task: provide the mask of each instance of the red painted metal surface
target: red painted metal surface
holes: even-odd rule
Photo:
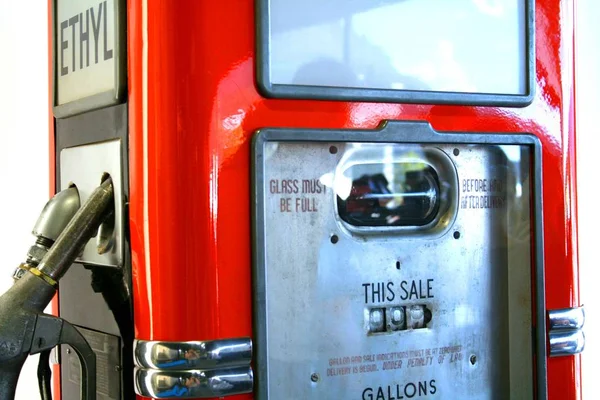
[[[136,338],[150,340],[201,340],[251,335],[250,141],[254,131],[262,127],[374,128],[384,119],[428,120],[435,129],[453,131],[530,132],[538,136],[543,143],[544,231],[546,270],[546,305],[548,309],[578,306],[575,178],[573,52],[573,1],[536,0],[536,97],[530,106],[517,109],[505,108],[278,100],[263,99],[255,90],[254,2],[233,0],[210,1],[128,0],[131,200],[130,217],[134,288]],[[550,399],[575,399],[580,397],[579,357],[548,359],[548,391]]]
[[[52,7],[52,0],[47,0],[48,20],[47,33],[48,31],[48,81],[49,85],[48,102],[49,111],[48,115],[49,145],[49,199],[56,193],[55,156],[55,122],[52,111],[53,101],[53,50]],[[61,399],[61,390],[60,379],[55,377],[60,377],[60,365],[52,365],[52,373],[55,378],[53,380],[53,393],[56,399]],[[52,315],[59,316],[59,296],[55,295],[51,303],[51,311]]]

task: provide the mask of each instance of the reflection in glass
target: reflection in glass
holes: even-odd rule
[[[269,58],[270,84],[333,87],[393,89],[471,93],[526,94],[526,0],[327,0],[269,0]]]
[[[438,177],[434,169],[430,165],[423,163],[394,163],[388,164],[362,164],[352,166],[344,171],[344,176],[352,182],[350,193],[347,198],[337,197],[339,215],[344,221],[355,226],[423,226],[432,221],[435,217],[440,204],[440,186]],[[382,172],[385,168],[392,179],[388,180]]]

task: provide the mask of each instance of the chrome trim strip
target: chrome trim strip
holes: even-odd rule
[[[209,369],[250,365],[252,358],[252,342],[250,338],[229,339],[209,341],[172,342],[134,340],[134,361],[136,366],[161,370],[178,370]]]
[[[585,345],[585,336],[582,330],[564,330],[562,331],[552,332],[549,334],[550,350],[550,357],[574,355],[583,352]]]
[[[161,371],[136,367],[134,373],[135,390],[138,395],[154,398],[211,398],[249,393],[253,391],[253,372],[250,366],[215,370]]]
[[[548,314],[549,314],[549,325],[548,327],[550,331],[558,330],[563,329],[580,329],[583,327],[585,320],[585,313],[583,307],[576,308],[571,308],[555,310],[550,310]]]
[[[575,308],[568,308],[548,311],[548,327],[549,349],[551,357],[575,355],[582,352],[585,347],[585,336],[583,331],[583,327],[585,322],[585,312],[583,307],[577,307]]]

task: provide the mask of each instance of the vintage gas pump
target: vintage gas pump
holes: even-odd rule
[[[60,282],[57,314],[77,328],[95,354],[98,399],[157,398],[315,399],[395,400],[406,399],[580,399],[579,355],[584,346],[584,312],[579,302],[575,195],[573,2],[545,0],[356,0],[161,1],[157,0],[51,0],[53,119],[57,192],[76,185],[82,205],[101,181],[111,178],[115,208]],[[57,397],[78,399],[82,381],[79,357],[65,344],[53,360],[58,364]]]

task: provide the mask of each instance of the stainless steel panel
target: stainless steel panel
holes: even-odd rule
[[[415,147],[390,143],[303,142],[298,134],[293,141],[265,141],[257,159],[262,163],[256,182],[261,211],[256,222],[264,236],[258,238],[265,264],[255,266],[264,285],[255,292],[264,308],[257,313],[265,335],[259,338],[267,357],[258,368],[267,383],[259,399],[330,399],[335,398],[380,399],[424,397],[484,399],[533,398],[534,379],[532,326],[530,208],[531,189],[530,154],[526,147],[440,143]],[[348,191],[348,183],[340,178],[349,165],[373,162],[373,154],[380,154],[379,161],[389,164],[406,158],[406,153],[417,150],[435,166],[443,184],[449,186],[441,216],[425,229],[385,227],[366,230],[350,226],[338,217],[337,196]]]
[[[121,346],[119,337],[87,329],[78,326],[77,328],[87,340],[96,356],[97,379],[97,400],[118,400],[122,398],[121,387],[121,366],[120,362],[121,352]],[[72,348],[66,344],[61,347],[61,357],[62,363],[61,373],[62,377],[61,382],[61,387],[63,399],[80,399],[81,372],[81,368],[78,356]]]
[[[97,237],[89,241],[80,257],[77,261],[88,264],[118,267],[122,267],[124,256],[124,228],[125,224],[123,210],[123,170],[121,154],[121,140],[114,140],[105,142],[63,149],[60,154],[60,175],[61,189],[65,189],[72,183],[76,185],[79,193],[80,201],[83,204],[92,192],[101,182],[102,176],[106,173],[110,174],[113,183],[115,204],[114,215],[114,226],[108,230],[104,229]]]

